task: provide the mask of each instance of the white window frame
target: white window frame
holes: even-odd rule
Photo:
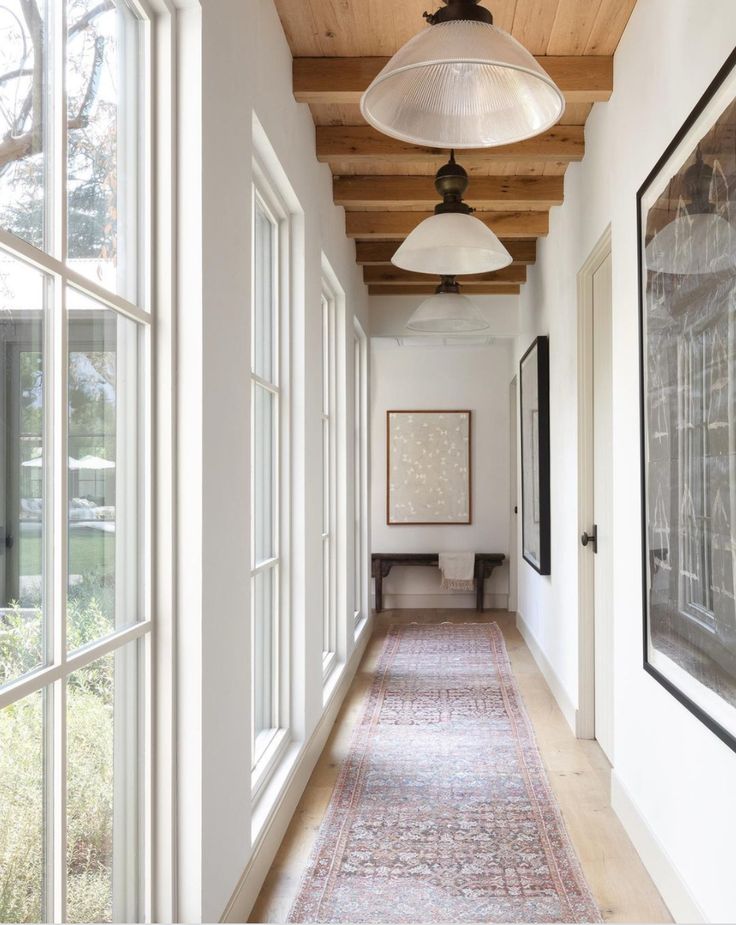
[[[327,678],[334,666],[337,655],[338,579],[337,554],[340,538],[337,507],[339,490],[338,461],[337,328],[337,298],[329,283],[323,277],[321,297],[322,352],[321,357],[322,383],[322,408],[321,412],[322,444],[322,528],[321,539],[322,561],[322,657],[323,679]]]
[[[290,740],[290,585],[289,566],[291,539],[290,532],[290,429],[289,406],[291,307],[291,264],[293,225],[291,211],[275,179],[258,156],[253,159],[253,224],[257,200],[275,223],[276,238],[274,274],[275,302],[273,358],[274,368],[271,383],[254,374],[255,346],[255,326],[251,323],[251,461],[255,445],[255,417],[253,413],[256,384],[275,395],[276,429],[274,459],[274,556],[262,563],[255,563],[255,519],[251,517],[251,646],[254,653],[255,622],[253,618],[253,589],[255,576],[265,570],[274,572],[275,617],[273,631],[273,652],[271,693],[274,724],[268,735],[257,742],[255,731],[255,689],[254,654],[251,657],[251,791],[254,802],[261,795],[287,748]],[[255,489],[254,468],[251,463],[251,512],[255,510],[254,503]],[[252,276],[251,319],[255,318],[255,271]],[[253,227],[252,246],[255,254],[255,227]]]
[[[323,522],[322,526],[323,556],[325,549],[325,532],[329,533],[329,594],[323,595],[323,629],[322,662],[323,696],[325,703],[345,662],[347,650],[347,631],[348,594],[347,583],[348,559],[347,538],[351,535],[346,492],[349,448],[347,426],[347,397],[348,392],[347,361],[346,300],[344,291],[324,252],[321,257],[322,277],[321,287],[322,319],[326,301],[330,320],[328,344],[325,344],[323,320],[323,354],[327,350],[330,370],[329,395],[323,387],[322,400],[322,440],[324,444],[325,410],[329,411],[329,457],[330,464],[329,481],[323,477]],[[325,649],[325,641],[329,638],[330,650]],[[325,564],[323,559],[323,587],[327,584],[324,580]]]
[[[369,615],[368,558],[368,341],[360,322],[354,317],[353,322],[353,386],[354,390],[353,427],[353,537],[353,613],[354,629],[357,634],[362,621]]]
[[[134,746],[139,770],[134,806],[124,805],[125,824],[136,827],[137,852],[120,857],[114,849],[113,863],[119,882],[113,884],[114,915],[128,921],[153,921],[154,887],[154,815],[159,809],[153,774],[154,667],[162,660],[169,663],[173,653],[154,654],[153,518],[154,458],[152,391],[154,364],[154,292],[151,247],[155,230],[157,244],[170,240],[171,228],[155,225],[154,202],[157,163],[154,158],[162,127],[155,121],[154,88],[162,87],[161,100],[165,109],[171,83],[154,81],[155,54],[173,24],[168,7],[159,9],[157,0],[126,0],[143,25],[135,61],[139,95],[135,100],[141,145],[137,176],[138,282],[135,303],[105,288],[67,265],[67,149],[65,55],[66,25],[65,4],[49,3],[46,33],[51,37],[47,83],[45,139],[47,196],[46,243],[43,251],[0,227],[0,248],[15,259],[45,274],[47,296],[44,320],[44,455],[51,463],[44,466],[44,608],[45,664],[0,688],[0,710],[40,691],[44,707],[44,762],[45,914],[48,921],[63,922],[66,918],[67,854],[67,749],[66,682],[72,674],[110,654],[125,654],[136,645],[136,669]],[[138,365],[137,430],[143,444],[137,472],[142,483],[139,504],[139,530],[142,542],[138,623],[125,625],[75,651],[67,652],[66,618],[69,548],[68,517],[68,327],[67,292],[72,290],[96,301],[100,306],[136,323],[138,338]],[[115,801],[131,792],[133,783],[114,773]],[[127,671],[128,658],[122,658],[119,668]]]

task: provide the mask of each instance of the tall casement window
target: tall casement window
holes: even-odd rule
[[[323,598],[323,668],[325,677],[333,666],[337,648],[337,610],[338,604],[337,567],[338,539],[337,520],[338,483],[337,437],[337,409],[336,298],[328,284],[323,280],[321,301],[322,313],[322,576]]]
[[[284,664],[287,638],[286,576],[284,566],[285,537],[282,525],[289,522],[284,510],[285,400],[284,378],[286,342],[288,338],[288,257],[289,227],[288,214],[267,175],[256,164],[253,194],[253,272],[251,354],[251,493],[252,526],[251,545],[252,761],[255,785],[262,780],[277,756],[288,726],[288,673]]]
[[[353,483],[354,487],[353,502],[354,559],[353,564],[353,612],[356,626],[366,614],[368,573],[367,566],[368,543],[367,538],[367,347],[367,339],[358,321],[354,319],[353,343],[354,414],[353,419]]]
[[[149,170],[149,24],[136,2],[87,0],[7,0],[0,8],[0,489],[0,921],[142,922],[147,871],[148,775],[151,653],[149,419],[150,323],[148,174]]]

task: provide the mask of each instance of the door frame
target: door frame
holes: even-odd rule
[[[594,442],[593,367],[593,315],[594,305],[593,282],[595,273],[612,251],[611,225],[609,225],[579,271],[577,279],[578,301],[578,535],[591,528],[594,516]],[[576,717],[576,733],[578,738],[595,739],[595,605],[594,558],[579,542],[578,551],[578,705]]]
[[[509,456],[509,552],[509,591],[507,609],[516,615],[518,608],[518,557],[520,545],[519,540],[519,527],[518,508],[519,504],[518,489],[519,432],[518,419],[518,387],[517,376],[514,375],[509,386],[509,433],[510,437]]]

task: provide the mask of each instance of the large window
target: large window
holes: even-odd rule
[[[8,0],[0,9],[0,460],[0,921],[142,921],[145,874],[144,847],[148,742],[144,731],[150,685],[145,667],[150,661],[149,421],[147,415],[149,371],[148,203],[141,177],[148,160],[147,125],[148,24],[138,7],[120,0]]]
[[[337,412],[336,299],[330,288],[324,280],[321,300],[322,312],[322,545],[323,629],[322,636],[323,670],[325,676],[333,666],[337,648],[337,609],[338,605],[337,566],[338,541],[337,526],[338,474],[337,443]]]
[[[354,535],[353,550],[354,554],[353,569],[353,604],[354,620],[356,626],[366,614],[367,607],[368,581],[367,558],[368,554],[367,523],[367,339],[358,321],[354,319],[353,342],[353,375],[354,397],[353,440],[353,525]]]
[[[284,659],[286,635],[286,577],[283,566],[285,539],[281,525],[286,519],[283,508],[285,422],[284,417],[284,341],[288,334],[287,322],[288,250],[289,223],[286,212],[275,189],[261,170],[257,168],[253,194],[253,262],[251,384],[251,473],[252,533],[251,537],[252,763],[255,782],[262,779],[277,755],[288,724],[288,693]]]

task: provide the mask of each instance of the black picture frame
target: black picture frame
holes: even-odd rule
[[[643,668],[683,706],[730,748],[736,751],[736,727],[728,727],[716,718],[706,705],[713,702],[702,696],[698,684],[702,683],[693,675],[696,683],[687,689],[679,672],[669,673],[653,663],[656,647],[652,645],[652,600],[654,593],[653,576],[665,555],[670,556],[670,569],[681,568],[679,560],[685,542],[680,539],[673,556],[670,551],[657,548],[650,542],[655,522],[653,513],[650,525],[650,491],[655,483],[649,476],[649,450],[650,442],[648,409],[650,402],[648,387],[648,293],[652,282],[650,274],[659,272],[647,265],[647,248],[651,241],[647,239],[648,197],[653,196],[652,187],[661,185],[669,173],[668,183],[672,184],[672,164],[682,162],[681,172],[687,163],[681,159],[692,147],[694,138],[705,139],[736,104],[736,48],[731,54],[641,186],[636,199],[638,237],[639,329],[640,482],[642,590]],[[713,112],[720,107],[721,93],[727,93],[731,102],[713,119]],[[683,311],[684,296],[682,286],[678,290],[679,311]],[[702,282],[700,295],[693,288],[695,298],[705,298]],[[708,254],[708,261],[717,258],[718,254]],[[733,284],[736,293],[736,271],[734,271]],[[700,150],[700,141],[696,141],[695,152]],[[672,277],[676,273],[661,271]]]
[[[519,423],[521,439],[522,550],[524,560],[541,575],[551,575],[550,452],[549,352],[549,342],[547,336],[539,336],[532,343],[522,357],[519,364]]]

